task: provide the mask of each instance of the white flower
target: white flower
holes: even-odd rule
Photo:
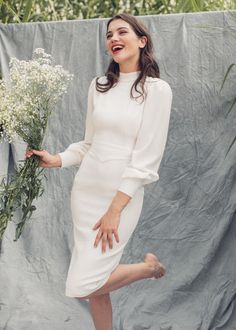
[[[33,59],[28,61],[11,58],[9,63],[10,71],[10,76],[9,81],[0,81],[0,122],[9,141],[17,134],[21,136],[26,142],[35,142],[31,139],[42,139],[45,131],[48,119],[52,110],[55,106],[59,99],[66,92],[69,82],[73,79],[73,74],[69,74],[61,65],[51,66],[51,54],[46,54],[42,48],[37,48],[33,53]]]

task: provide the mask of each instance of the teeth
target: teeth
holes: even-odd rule
[[[118,50],[119,49],[123,49],[123,46],[114,46],[113,48],[112,46],[112,51]]]

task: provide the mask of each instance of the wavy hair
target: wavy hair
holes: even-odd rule
[[[146,36],[147,40],[146,44],[144,48],[140,48],[139,65],[138,71],[141,71],[137,78],[134,82],[131,88],[130,94],[131,98],[136,99],[140,97],[144,100],[146,96],[146,92],[144,89],[144,84],[147,76],[160,78],[160,73],[158,64],[154,58],[153,45],[151,37],[145,25],[138,19],[134,16],[126,13],[122,13],[114,16],[107,22],[107,31],[108,33],[109,24],[113,21],[117,19],[121,19],[127,22],[132,28],[136,35],[140,38]],[[96,78],[96,90],[103,93],[108,91],[113,85],[117,83],[119,79],[119,64],[112,59],[105,74],[107,81],[106,83],[99,83],[99,77]],[[133,88],[140,95],[135,97],[133,95]],[[141,91],[137,88],[140,82]]]

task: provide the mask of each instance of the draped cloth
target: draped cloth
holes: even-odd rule
[[[236,11],[224,11],[146,16],[141,18],[150,30],[162,79],[169,83],[173,92],[173,100],[167,144],[159,172],[159,180],[146,186],[143,207],[139,223],[125,249],[120,263],[136,263],[142,261],[146,252],[156,253],[167,268],[166,276],[157,281],[145,280],[138,281],[111,293],[114,329],[125,330],[149,329],[154,330],[234,330],[236,322],[236,256],[235,252],[236,210],[236,143],[226,156],[228,148],[234,138],[236,121],[235,108],[226,116],[235,95],[235,67],[231,72],[221,92],[220,87],[228,67],[236,58],[235,32],[236,28]],[[14,242],[15,226],[19,219],[17,214],[6,230],[2,244],[0,259],[0,329],[11,330],[94,329],[87,302],[66,297],[64,293],[66,276],[73,246],[73,233],[69,198],[76,167],[67,168],[46,170],[45,193],[35,204],[37,209],[18,242]],[[93,77],[103,75],[110,60],[105,50],[106,19],[94,19],[53,22],[47,22],[0,25],[0,66],[3,76],[7,79],[9,72],[8,64],[11,56],[26,60],[31,58],[33,50],[38,47],[53,55],[54,64],[60,64],[76,76],[67,94],[58,104],[50,121],[44,147],[53,154],[63,150],[72,142],[83,140],[84,136],[88,87]],[[20,141],[15,141],[12,145],[0,144],[0,176],[5,176],[24,155],[25,145]]]

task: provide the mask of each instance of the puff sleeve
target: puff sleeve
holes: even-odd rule
[[[96,77],[95,77],[90,84],[88,91],[87,108],[86,120],[85,135],[84,140],[74,143],[70,144],[68,148],[63,152],[60,152],[59,155],[61,159],[62,163],[61,167],[66,167],[74,165],[79,165],[81,162],[84,156],[90,147],[92,142],[92,140],[94,133],[94,128],[92,123],[93,103],[93,96],[95,87],[95,83]]]
[[[118,190],[127,194],[132,198],[138,189],[146,184],[159,180],[158,170],[162,159],[167,139],[170,115],[172,100],[172,92],[171,88],[167,82],[161,79],[153,79],[147,82],[147,95],[144,106],[142,120],[132,153],[132,156],[122,175],[121,183]]]

